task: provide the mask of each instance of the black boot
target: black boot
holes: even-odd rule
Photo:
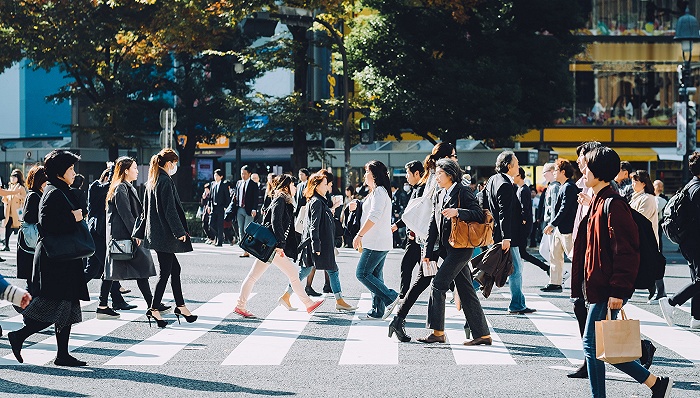
[[[396,315],[389,326],[389,332],[388,336],[391,337],[395,332],[400,342],[408,342],[412,339],[407,334],[405,330],[405,319]]]
[[[567,377],[572,378],[580,378],[584,379],[589,377],[588,376],[587,364],[585,360],[582,366],[576,371],[567,375]]]

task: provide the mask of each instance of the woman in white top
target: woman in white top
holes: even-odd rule
[[[390,182],[387,168],[382,162],[374,160],[365,164],[365,182],[371,191],[363,201],[362,207],[361,229],[353,240],[353,248],[363,250],[356,271],[357,279],[369,289],[373,297],[372,309],[364,319],[386,319],[392,312],[399,300],[399,294],[385,285],[383,278],[383,268],[385,259],[388,252],[392,247],[391,214]]]
[[[630,175],[633,192],[630,202],[631,208],[637,211],[650,220],[657,242],[659,241],[659,235],[658,208],[656,198],[654,194],[654,188],[648,172],[645,170],[638,170]],[[655,286],[649,289],[648,301],[653,299],[656,293],[656,298],[666,297],[665,291],[665,287],[663,279],[656,280]]]

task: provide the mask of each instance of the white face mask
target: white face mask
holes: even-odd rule
[[[170,170],[168,173],[170,176],[174,175],[177,171],[178,170],[178,166],[176,163]]]
[[[407,184],[406,183],[403,187],[404,191],[408,193],[409,192],[411,191],[411,186]]]

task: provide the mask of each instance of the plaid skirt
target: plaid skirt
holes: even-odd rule
[[[82,314],[80,304],[78,300],[73,301],[65,300],[56,300],[39,297],[35,297],[22,313],[23,316],[34,321],[54,324],[58,333],[62,328],[82,321]]]

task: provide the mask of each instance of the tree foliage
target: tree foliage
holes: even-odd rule
[[[360,97],[371,107],[379,135],[398,134],[400,129],[411,129],[428,140],[431,132],[448,141],[469,137],[494,140],[498,144],[533,127],[542,127],[552,122],[559,109],[571,100],[571,77],[568,71],[569,58],[581,50],[571,31],[581,24],[576,0],[494,0],[474,2],[427,1],[422,4],[407,4],[401,0],[368,0],[367,4],[377,9],[379,13],[357,19],[347,40],[353,78],[361,85]],[[466,5],[463,17],[457,10]]]

